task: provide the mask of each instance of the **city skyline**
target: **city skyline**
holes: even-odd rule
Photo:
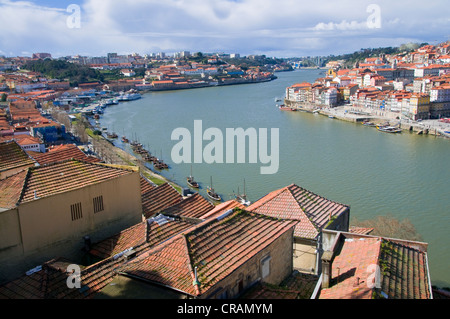
[[[450,12],[444,1],[429,0],[426,7],[417,1],[332,1],[326,0],[315,6],[309,6],[305,1],[283,0],[215,0],[211,1],[189,0],[139,0],[115,1],[95,0],[57,1],[53,0],[35,1],[20,1],[0,0],[0,55],[11,56],[30,56],[35,52],[49,52],[55,57],[72,55],[103,56],[110,52],[116,52],[120,54],[188,51],[238,53],[242,55],[259,54],[280,57],[321,56],[351,53],[360,49],[395,46],[410,42],[434,44],[448,40],[450,21],[448,17]]]

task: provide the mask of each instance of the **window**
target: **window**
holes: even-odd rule
[[[74,221],[82,218],[82,208],[81,203],[78,203],[71,205],[71,215],[72,221]]]
[[[262,277],[263,279],[267,277],[270,273],[270,262],[271,258],[269,255],[261,260],[261,267]]]
[[[103,196],[100,196],[93,198],[94,213],[96,213],[100,212],[104,210],[103,200]]]

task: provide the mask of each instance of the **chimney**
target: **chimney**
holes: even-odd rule
[[[145,240],[147,244],[149,241],[150,227],[150,223],[153,222],[149,219],[147,219],[146,222],[146,236]]]
[[[326,288],[325,289],[330,287],[331,280],[332,262],[333,256],[333,252],[331,251],[325,251],[322,256],[322,288]]]
[[[193,284],[195,286],[200,284],[198,280],[197,266],[195,266],[194,271],[194,276],[195,278]]]
[[[84,236],[84,246],[86,251],[89,252],[91,249],[91,240],[89,236]]]

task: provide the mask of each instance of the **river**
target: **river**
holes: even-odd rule
[[[227,128],[267,128],[270,139],[272,128],[279,128],[279,168],[276,174],[262,175],[259,169],[267,164],[254,163],[230,164],[225,161],[221,164],[192,163],[193,174],[201,186],[203,196],[212,176],[214,189],[226,200],[232,198],[233,192],[242,192],[245,180],[247,197],[253,202],[272,191],[294,183],[331,200],[351,206],[351,215],[361,220],[389,214],[401,219],[408,218],[429,246],[428,253],[432,284],[450,287],[450,274],[448,267],[450,260],[450,250],[447,246],[450,211],[450,199],[449,192],[450,170],[446,165],[450,155],[450,140],[429,136],[420,136],[411,133],[393,134],[382,133],[373,128],[303,112],[284,112],[277,109],[275,99],[284,97],[286,86],[305,81],[312,82],[323,75],[324,70],[299,70],[292,72],[277,73],[278,79],[263,83],[174,91],[145,93],[142,99],[108,107],[100,121],[102,126],[133,139],[137,137],[156,157],[161,157],[171,168],[161,174],[182,186],[186,186],[186,176],[190,174],[191,163],[174,164],[171,157],[172,148],[179,142],[171,139],[172,132],[179,128],[186,128],[194,135],[194,120],[202,120],[203,131],[209,128],[216,128],[225,134]],[[119,138],[115,145],[128,150],[128,146],[121,143]],[[203,147],[210,142],[204,141]]]

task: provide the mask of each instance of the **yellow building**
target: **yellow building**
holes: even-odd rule
[[[422,119],[428,119],[430,110],[430,96],[431,95],[427,94],[413,93],[415,94],[412,94],[409,100],[409,115],[413,120]]]
[[[73,160],[68,160],[39,167],[33,167],[0,181],[0,277],[0,281],[29,269],[56,256],[60,256],[74,260],[81,258],[86,236],[93,241],[98,241],[111,236],[121,230],[142,221],[142,207],[140,187],[140,175],[138,170],[130,167],[116,167]]]

